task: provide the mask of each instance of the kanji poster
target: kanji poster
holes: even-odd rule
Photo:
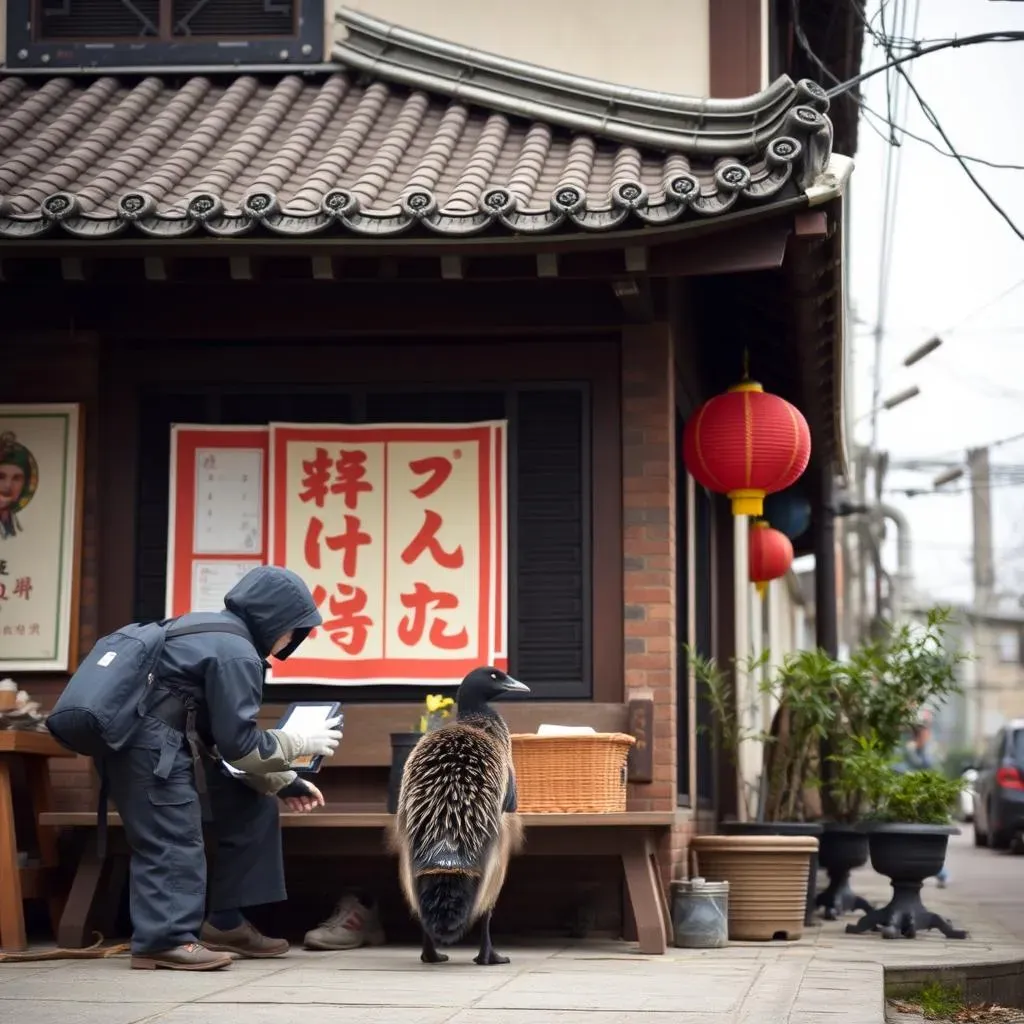
[[[272,660],[267,682],[337,685],[456,683],[479,664],[507,667],[507,428],[505,420],[469,424],[325,425],[271,423],[265,427],[175,426],[172,438],[172,477],[167,609],[171,616],[190,610],[218,610],[228,589],[254,564],[281,564],[297,572],[308,585],[325,621],[286,662]]]
[[[479,664],[505,665],[506,556],[505,422],[456,425],[315,426],[296,424],[270,424],[270,562],[291,568],[307,581],[325,621],[286,662],[272,664],[272,681],[339,684],[457,682]]]

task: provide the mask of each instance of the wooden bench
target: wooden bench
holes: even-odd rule
[[[664,954],[671,935],[670,915],[655,856],[658,842],[671,828],[676,817],[673,811],[600,814],[522,814],[527,836],[522,855],[593,856],[616,856],[621,858],[628,897],[636,925],[640,951],[646,954]],[[62,947],[80,948],[92,942],[91,924],[117,905],[127,876],[127,847],[117,813],[111,812],[106,864],[98,859],[94,836],[90,838],[77,869],[58,930],[58,942]],[[286,856],[308,853],[308,845],[300,842],[301,830],[317,829],[316,855],[358,856],[384,853],[384,832],[392,816],[384,812],[316,812],[309,814],[282,813]],[[41,826],[96,829],[96,813],[51,812],[40,815]],[[110,920],[100,932],[111,934]]]

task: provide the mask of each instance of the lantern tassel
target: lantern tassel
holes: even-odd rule
[[[758,581],[755,585],[757,593],[762,601],[764,600],[768,589],[768,581]]]

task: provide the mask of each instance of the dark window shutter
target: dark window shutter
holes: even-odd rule
[[[173,24],[172,33],[175,38],[194,37],[240,37],[247,38],[291,36],[295,33],[295,4],[289,0],[173,0]]]
[[[129,38],[153,38],[159,35],[160,15],[160,0],[132,0],[131,4],[120,0],[37,0],[36,13],[36,36],[42,40],[91,40]]]
[[[519,392],[510,456],[514,468],[515,495],[512,547],[516,573],[510,580],[516,614],[511,661],[512,670],[539,695],[550,698],[591,696],[589,626],[589,497],[585,489],[584,396],[580,390],[555,389]]]

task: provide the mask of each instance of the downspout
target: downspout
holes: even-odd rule
[[[897,507],[884,503],[875,504],[875,512],[880,518],[892,520],[897,530],[897,571],[890,581],[890,613],[894,624],[898,623],[911,581],[910,546],[911,542],[909,524],[905,515]]]

